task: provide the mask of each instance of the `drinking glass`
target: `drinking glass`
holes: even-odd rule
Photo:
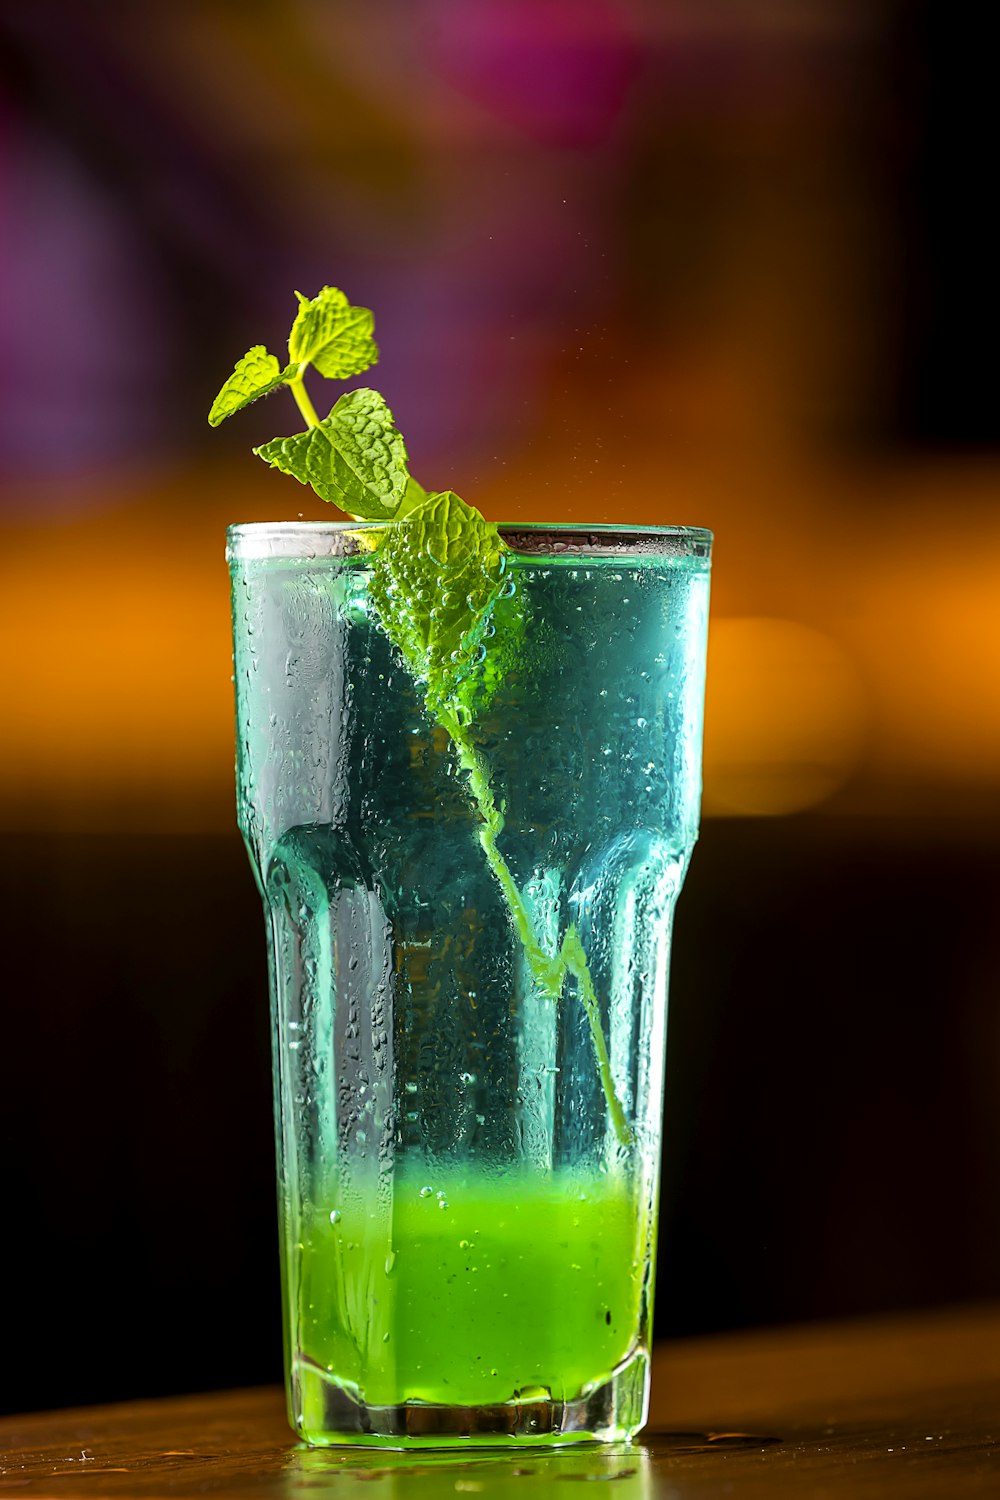
[[[618,1440],[632,1437],[646,1420],[661,1131],[668,968],[673,911],[696,836],[711,533],[695,528],[501,527],[508,550],[504,587],[483,641],[468,713],[450,729],[429,714],[421,687],[383,629],[370,592],[371,564],[384,524],[251,524],[231,528],[239,820],[264,903],[269,956],[286,1368],[291,1425],[308,1443],[402,1447]]]

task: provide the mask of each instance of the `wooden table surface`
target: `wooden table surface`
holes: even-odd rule
[[[326,1497],[436,1497],[468,1494],[529,1500],[527,1491],[577,1481],[614,1481],[614,1500],[686,1500],[690,1497],[815,1497],[820,1500],[1000,1495],[1000,1308],[993,1306],[895,1319],[749,1334],[658,1346],[654,1363],[652,1419],[641,1441],[630,1447],[437,1456],[302,1448],[285,1427],[282,1395],[274,1389],[239,1391],[8,1418],[0,1422],[0,1490],[37,1497],[165,1496]]]

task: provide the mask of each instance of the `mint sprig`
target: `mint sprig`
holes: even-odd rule
[[[256,345],[239,361],[211,407],[208,420],[213,427],[252,402],[287,384],[310,428],[320,424],[304,387],[304,374],[311,364],[326,378],[345,379],[363,372],[378,360],[378,350],[373,337],[373,315],[370,310],[351,306],[342,290],[326,286],[311,300],[296,291],[299,307],[289,335],[288,346],[290,361],[283,369],[263,345]]]
[[[593,980],[577,929],[571,923],[556,954],[546,952],[539,940],[532,916],[497,842],[504,828],[504,812],[495,799],[488,767],[469,733],[475,714],[493,695],[516,651],[525,617],[517,608],[493,635],[497,604],[505,590],[507,548],[495,526],[451,490],[429,493],[409,474],[407,450],[388,407],[378,392],[363,388],[342,395],[324,419],[318,418],[303,380],[310,365],[326,378],[345,379],[362,372],[378,358],[371,311],[353,307],[339,289],[324,287],[313,300],[296,293],[300,305],[289,337],[290,363],[283,369],[263,345],[254,346],[238,364],[214,402],[208,418],[213,427],[254,400],[287,385],[306,423],[306,431],[261,445],[253,451],[267,463],[312,488],[317,495],[357,521],[388,521],[374,551],[368,590],[382,627],[422,689],[428,714],[447,731],[480,818],[479,841],[507,905],[533,979],[541,992],[557,1002],[571,977],[589,1026],[609,1117],[621,1145],[629,1146],[634,1138],[615,1089]]]

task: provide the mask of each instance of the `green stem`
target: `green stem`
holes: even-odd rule
[[[616,1092],[601,1023],[598,1000],[584,949],[574,924],[568,928],[558,956],[547,955],[539,942],[530,913],[496,841],[504,825],[504,816],[496,804],[487,768],[456,716],[450,714],[438,716],[455,745],[483,823],[479,837],[491,869],[503,891],[534,979],[553,1002],[560,998],[568,973],[573,975],[587,1017],[602,1087],[610,1117],[619,1142],[626,1147],[633,1143],[634,1136]]]
[[[304,384],[304,372],[306,367],[304,363],[299,365],[297,374],[287,382],[302,415],[308,427],[313,428],[320,426],[319,419]]]
[[[616,1134],[623,1144],[631,1144],[634,1138],[615,1089],[608,1053],[601,1024],[599,1006],[587,959],[575,924],[571,924],[567,930],[559,955],[566,968],[576,979],[579,993],[587,1014],[603,1089]]]

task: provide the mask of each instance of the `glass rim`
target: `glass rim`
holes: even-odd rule
[[[498,531],[513,552],[533,555],[621,556],[637,554],[709,558],[714,535],[708,528],[673,525],[624,525],[616,523],[552,522],[497,522]],[[399,521],[295,521],[237,523],[227,527],[227,558],[231,561],[278,559],[308,560],[357,556],[365,550],[356,541],[361,534],[385,532]]]

